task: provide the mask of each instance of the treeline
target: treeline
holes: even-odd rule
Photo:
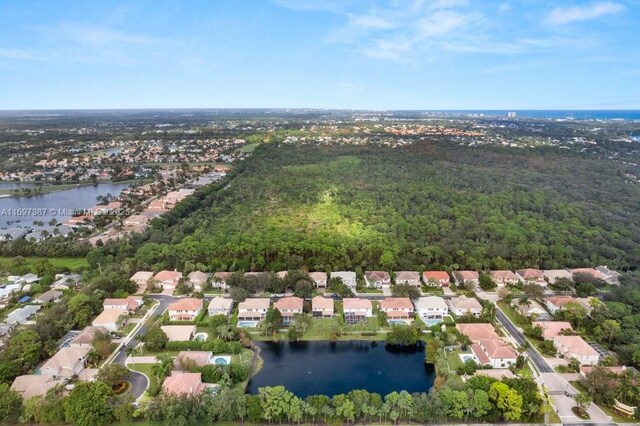
[[[454,145],[424,142],[396,150],[377,148],[262,145],[222,183],[205,188],[154,223],[148,235],[148,241],[134,257],[139,268],[183,268],[187,262],[203,265],[207,270],[285,270],[305,266],[312,270],[367,269],[401,270],[444,269],[501,269],[527,267],[551,268],[589,266],[602,263],[618,269],[636,268],[640,262],[640,214],[634,200],[640,199],[640,189],[627,183],[608,162],[570,153],[560,156],[557,149],[525,150],[462,147]],[[115,254],[123,248],[117,243],[106,250]]]

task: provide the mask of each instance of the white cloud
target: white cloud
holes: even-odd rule
[[[384,18],[372,15],[357,15],[351,17],[351,23],[353,26],[365,29],[373,29],[377,30],[390,29],[395,27],[394,23]]]
[[[619,13],[624,10],[624,6],[621,4],[608,1],[603,2],[596,2],[582,6],[557,7],[551,10],[547,15],[545,19],[545,23],[552,25],[563,25],[575,22],[591,20],[607,15]]]
[[[92,25],[63,23],[58,25],[41,28],[46,32],[51,35],[60,37],[64,39],[75,43],[102,46],[112,44],[123,44],[144,45],[156,42],[161,40],[152,37],[121,31],[106,27]]]
[[[461,13],[450,11],[438,11],[421,19],[417,23],[418,37],[429,37],[440,36],[457,31],[466,26],[482,19],[482,15],[470,13]]]

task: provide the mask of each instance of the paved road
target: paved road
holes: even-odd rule
[[[553,373],[555,371],[538,352],[536,349],[530,347],[525,337],[509,319],[496,305],[495,315],[498,320],[519,345],[529,347],[526,351],[528,356],[540,373]]]
[[[143,324],[129,341],[126,345],[122,346],[118,353],[113,360],[114,363],[125,366],[125,362],[128,356],[125,348],[128,347],[134,348],[141,339],[146,335],[150,328],[145,324]],[[131,370],[127,379],[132,383],[131,394],[137,399],[145,392],[149,384],[146,376],[140,373]],[[149,297],[159,301],[159,305],[151,316],[157,318],[165,311],[167,307],[174,299],[174,297],[168,296],[154,296]]]

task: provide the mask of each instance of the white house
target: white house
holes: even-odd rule
[[[274,308],[279,310],[282,316],[284,326],[285,325],[289,325],[295,315],[303,313],[304,300],[299,297],[284,297],[274,302]]]
[[[218,297],[213,298],[210,302],[208,306],[208,312],[209,316],[219,315],[223,315],[227,316],[231,314],[233,304],[233,300],[229,298]]]
[[[317,296],[312,299],[312,316],[315,317],[325,318],[329,318],[333,317],[334,313],[334,303],[333,299],[327,298],[321,296]]]
[[[472,284],[475,288],[479,283],[479,273],[476,271],[468,271],[457,271],[453,272],[454,279],[457,285],[464,285],[468,283]]]
[[[408,285],[416,287],[420,287],[421,284],[420,279],[420,274],[415,271],[396,271],[395,274],[395,283],[398,284]]]
[[[494,368],[508,368],[511,364],[515,364],[517,360],[517,354],[513,348],[500,339],[483,339],[471,345],[471,349],[477,363],[481,365],[489,365]]]
[[[331,272],[330,277],[333,278],[340,278],[344,284],[348,287],[353,291],[355,291],[357,284],[356,273],[351,271],[338,271],[334,272]]]
[[[232,274],[231,272],[216,272],[213,274],[212,281],[212,287],[218,289],[226,290],[228,287],[227,281]]]
[[[119,327],[126,321],[124,318],[128,317],[129,313],[127,310],[117,309],[105,309],[92,321],[92,325],[96,327],[102,327],[112,332],[117,331]]]
[[[87,359],[87,356],[91,349],[88,347],[66,347],[61,349],[40,368],[40,374],[52,376],[55,378],[64,377],[71,377],[75,375],[80,375],[85,368]]]
[[[203,272],[199,271],[194,271],[188,274],[188,282],[191,287],[196,291],[202,291],[209,279],[209,275]]]
[[[164,270],[159,272],[155,275],[153,279],[163,287],[163,289],[169,289],[174,290],[177,285],[182,277],[182,273],[177,271]]]
[[[328,278],[327,273],[323,272],[310,272],[309,274],[310,278],[314,281],[316,288],[322,291],[326,290],[328,283]]]
[[[436,296],[429,296],[427,297],[420,297],[415,304],[416,310],[418,315],[423,321],[429,325],[431,325],[442,321],[449,312],[448,306],[443,298]]]
[[[599,361],[599,353],[580,337],[575,335],[569,336],[558,335],[554,337],[553,342],[554,347],[557,349],[558,353],[566,358],[570,358],[578,360],[581,365],[597,365]]]
[[[238,306],[238,321],[261,321],[266,317],[266,313],[270,306],[270,298],[247,298],[244,302],[240,302]]]
[[[183,298],[169,305],[168,308],[169,319],[172,321],[193,321],[202,311],[203,307],[203,303],[202,299],[192,298]]]
[[[390,297],[380,301],[380,309],[385,315],[389,322],[402,322],[408,324],[412,322],[413,320],[415,309],[409,297]]]
[[[390,274],[384,271],[366,271],[364,275],[367,287],[376,288],[380,288],[391,285],[391,279]]]

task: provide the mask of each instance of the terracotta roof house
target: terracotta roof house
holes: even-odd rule
[[[604,280],[604,277],[605,278],[603,274],[597,270],[593,268],[577,268],[572,270],[572,271],[574,278],[576,274],[580,274],[589,275],[597,279]]]
[[[537,284],[541,286],[546,287],[547,283],[541,270],[528,268],[526,269],[521,269],[516,271],[516,275],[525,283],[532,283]]]
[[[238,320],[247,321],[262,321],[265,317],[268,309],[270,305],[270,298],[247,298],[244,302],[240,302],[238,306]]]
[[[566,358],[570,358],[578,360],[581,365],[597,365],[599,361],[599,353],[579,336],[564,336],[560,335],[553,338],[553,343],[559,354],[562,355]]]
[[[623,365],[621,366],[600,366],[598,367],[604,369],[610,373],[617,375],[621,375],[629,368]],[[580,367],[580,374],[582,377],[586,377],[586,375],[594,371],[598,366],[589,365],[585,365]]]
[[[390,274],[384,271],[365,271],[365,280],[368,287],[377,288],[381,288],[384,286],[389,286],[391,282]]]
[[[466,283],[471,283],[477,285],[479,284],[479,273],[476,271],[453,271],[453,275],[457,285],[463,285]]]
[[[109,334],[109,330],[103,327],[87,326],[72,340],[70,341],[69,346],[72,347],[85,347],[92,348],[94,339],[97,334]]]
[[[492,324],[488,323],[462,323],[456,324],[456,328],[460,331],[460,333],[466,336],[471,340],[475,342],[479,342],[481,340],[500,339]]]
[[[173,290],[177,286],[179,282],[182,277],[182,273],[177,271],[164,270],[159,272],[154,276],[154,280],[162,285],[163,289],[168,289]]]
[[[34,302],[39,303],[46,303],[58,300],[63,294],[61,291],[55,290],[50,290],[40,295],[40,296],[34,299]]]
[[[142,290],[146,289],[147,284],[149,280],[153,277],[153,272],[147,271],[138,271],[132,276],[131,276],[130,280],[134,282],[138,287],[139,289],[142,288]]]
[[[124,325],[126,322],[126,320],[122,320],[123,316],[125,318],[129,316],[128,311],[120,309],[105,309],[92,321],[92,325],[96,327],[101,327],[113,332],[117,331],[120,325]]]
[[[343,298],[343,307],[346,324],[355,324],[368,318],[373,316],[373,309],[371,301],[367,299],[355,298]]]
[[[448,303],[450,308],[451,313],[457,316],[472,315],[476,317],[480,317],[483,308],[479,301],[475,298],[471,298],[464,296],[455,297],[451,298]]]
[[[197,396],[202,394],[205,390],[205,386],[201,379],[201,373],[172,372],[164,381],[162,389],[163,393],[179,396]]]
[[[472,345],[471,349],[476,357],[478,363],[484,365],[490,365],[494,368],[508,368],[511,364],[515,364],[517,359],[517,354],[513,348],[500,339],[494,339],[482,339]]]
[[[436,296],[429,296],[425,297],[420,297],[415,304],[416,310],[419,317],[428,325],[433,325],[442,321],[449,311],[447,304],[443,298]]]
[[[80,375],[85,368],[87,356],[91,349],[88,347],[65,347],[61,349],[40,368],[40,373],[43,375],[48,375],[56,378],[65,377],[63,378],[71,377],[75,375]]]
[[[317,296],[312,299],[312,316],[322,318],[329,318],[333,317],[334,313],[334,303],[333,299],[329,298],[325,298],[321,296]]]
[[[213,363],[213,353],[209,351],[180,351],[178,354],[177,359],[179,363],[186,359],[192,360],[196,366],[202,367]]]
[[[424,283],[428,286],[433,287],[438,287],[449,286],[450,282],[450,278],[449,274],[445,271],[424,271],[422,275]]]
[[[563,309],[564,305],[570,302],[579,303],[578,300],[570,296],[553,296],[545,299],[545,304],[547,309],[551,314],[555,314],[559,311]]]
[[[130,313],[134,313],[139,307],[143,305],[143,300],[141,296],[130,296],[126,298],[110,298],[104,299],[103,304],[103,309],[115,309],[128,311]]]
[[[209,275],[203,272],[199,271],[194,271],[188,274],[188,281],[191,287],[196,291],[202,291],[206,284],[209,279]]]
[[[44,396],[51,389],[59,385],[65,384],[64,382],[49,375],[23,375],[15,378],[10,389],[19,393],[24,401],[25,401],[34,396]]]
[[[491,277],[498,287],[501,287],[506,285],[515,284],[520,280],[517,275],[511,271],[507,270],[497,270],[490,272]]]
[[[231,314],[233,305],[233,300],[229,298],[225,298],[218,296],[213,298],[210,302],[208,306],[208,312],[209,316],[219,315],[223,315],[227,316]]]
[[[284,297],[274,302],[274,308],[279,310],[282,316],[284,326],[285,325],[289,325],[293,318],[296,314],[302,314],[303,312],[304,300],[299,297]]]
[[[169,319],[172,321],[193,321],[202,312],[203,306],[203,300],[195,298],[183,298],[169,305],[168,308]]]
[[[196,325],[167,325],[165,326],[161,326],[161,330],[165,333],[170,341],[190,341],[195,333],[196,329]]]
[[[356,273],[351,271],[337,271],[335,272],[331,272],[330,277],[331,279],[336,278],[340,278],[346,286],[350,288],[353,292],[356,288],[357,284]]]
[[[410,286],[420,287],[421,284],[420,279],[420,274],[415,271],[395,271],[395,283],[397,284],[412,285]]]
[[[392,323],[397,322],[401,322],[407,324],[411,323],[413,321],[414,307],[409,297],[393,297],[391,298],[386,298],[380,302],[380,310],[385,313],[387,320]]]
[[[310,272],[309,275],[310,277],[313,281],[315,285],[319,290],[323,290],[327,288],[328,282],[328,277],[327,273],[323,272]]]
[[[523,316],[527,318],[532,318],[543,321],[553,319],[549,314],[539,303],[534,300],[529,300],[528,303],[521,301],[518,299],[512,299],[511,305]]]
[[[228,287],[227,282],[227,281],[232,274],[231,272],[216,272],[213,274],[212,281],[212,287],[215,288],[225,289]]]
[[[531,326],[535,327],[538,326],[542,328],[543,332],[543,338],[547,340],[553,340],[554,337],[561,335],[563,330],[573,330],[571,325],[569,322],[561,321],[534,321]]]
[[[556,269],[554,270],[544,270],[543,273],[544,276],[550,284],[555,284],[556,280],[560,278],[569,279],[567,280],[572,280],[574,274],[570,271],[562,269]]]

